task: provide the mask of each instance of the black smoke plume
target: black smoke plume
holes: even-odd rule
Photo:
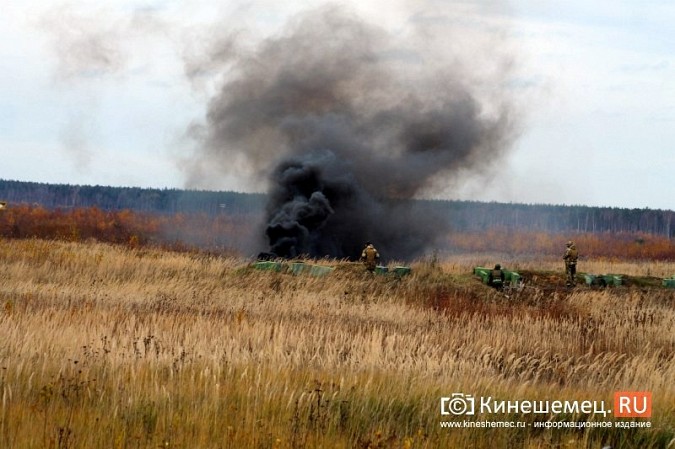
[[[386,258],[405,260],[420,254],[448,230],[442,219],[429,210],[422,212],[409,201],[462,170],[489,165],[511,144],[514,130],[511,107],[505,97],[485,99],[467,76],[467,62],[441,63],[416,39],[400,42],[399,38],[365,22],[339,7],[325,7],[294,19],[280,35],[266,39],[250,51],[229,51],[226,60],[228,69],[222,88],[209,104],[204,149],[207,158],[227,169],[269,177],[269,196],[265,234],[271,251],[282,257],[308,256],[347,258],[358,257],[365,241],[371,240]],[[492,53],[474,55],[479,61],[490,60]]]

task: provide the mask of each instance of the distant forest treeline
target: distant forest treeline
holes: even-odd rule
[[[418,200],[411,203],[411,207],[418,208],[420,213],[439,214],[447,217],[452,228],[457,231],[481,231],[498,228],[556,233],[567,232],[597,233],[612,232],[642,233],[675,238],[675,212],[670,210],[634,209],[601,207],[525,204],[444,200]],[[176,189],[150,189],[129,187],[81,186],[0,180],[0,199],[12,203],[38,204],[49,209],[63,209],[85,207],[97,207],[104,210],[128,210],[164,214],[189,213],[224,214],[234,216],[263,214],[265,206],[266,196],[262,194],[184,190]]]
[[[166,214],[185,213],[232,214],[236,215],[258,213],[264,210],[265,195],[248,193],[201,191],[173,189],[150,189],[133,187],[85,186],[0,180],[0,199],[12,203],[25,203],[37,205],[50,209],[63,209],[83,207],[97,207],[104,210],[122,210],[127,209],[135,211]]]

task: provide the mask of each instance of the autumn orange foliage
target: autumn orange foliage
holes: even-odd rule
[[[500,252],[515,255],[533,254],[548,255],[562,255],[566,242],[570,240],[574,241],[581,254],[586,257],[627,259],[675,260],[675,241],[665,237],[641,233],[570,233],[566,234],[529,231],[516,231],[498,228],[480,232],[451,233],[447,237],[445,243],[451,250],[458,252]]]
[[[262,218],[256,215],[162,214],[145,213],[128,210],[106,211],[95,207],[49,210],[39,206],[15,205],[0,212],[0,236],[7,238],[38,238],[77,241],[94,240],[128,245],[133,247],[148,245],[169,247],[175,249],[202,249],[241,252],[246,245],[242,242],[252,242],[261,234],[260,223]],[[516,255],[534,254],[543,255],[560,255],[567,240],[574,240],[581,254],[587,257],[629,259],[675,260],[675,241],[665,237],[641,233],[578,233],[560,234],[531,231],[516,231],[504,228],[494,228],[480,232],[450,232],[439,244],[439,249],[460,253],[498,252]]]
[[[237,241],[245,240],[255,227],[249,225],[252,217],[222,215],[212,216],[205,214],[158,214],[135,212],[130,210],[106,211],[95,207],[49,210],[39,206],[18,205],[5,209],[0,215],[0,236],[7,238],[35,238],[77,241],[95,240],[112,243],[125,244],[133,247],[147,245],[171,247],[173,249],[186,249],[201,248],[226,250]]]

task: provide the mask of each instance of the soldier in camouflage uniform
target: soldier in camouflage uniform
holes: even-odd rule
[[[569,287],[574,287],[576,283],[576,266],[578,258],[578,252],[574,242],[568,241],[566,246],[566,250],[563,258],[565,262],[567,280],[566,281],[566,285]]]
[[[380,256],[378,252],[372,244],[371,242],[367,242],[365,247],[362,252],[361,256],[361,260],[364,264],[366,268],[370,273],[374,272],[378,262],[379,262]]]

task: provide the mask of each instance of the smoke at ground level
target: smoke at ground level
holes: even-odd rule
[[[224,173],[244,169],[270,186],[264,234],[269,250],[282,257],[354,257],[367,239],[378,243],[382,249],[408,259],[427,249],[447,228],[446,222],[431,214],[415,214],[406,203],[446,179],[452,179],[459,170],[479,170],[497,162],[512,143],[516,129],[512,105],[506,92],[493,89],[503,81],[509,71],[494,71],[489,99],[485,94],[485,64],[501,65],[497,50],[489,45],[474,54],[472,60],[458,61],[429,43],[443,27],[426,27],[426,40],[413,35],[403,39],[369,23],[342,7],[327,6],[294,17],[280,34],[263,40],[251,49],[241,50],[230,40],[219,56],[228,67],[227,77],[218,93],[210,99],[201,148],[192,175],[199,177],[198,166],[221,167]]]

